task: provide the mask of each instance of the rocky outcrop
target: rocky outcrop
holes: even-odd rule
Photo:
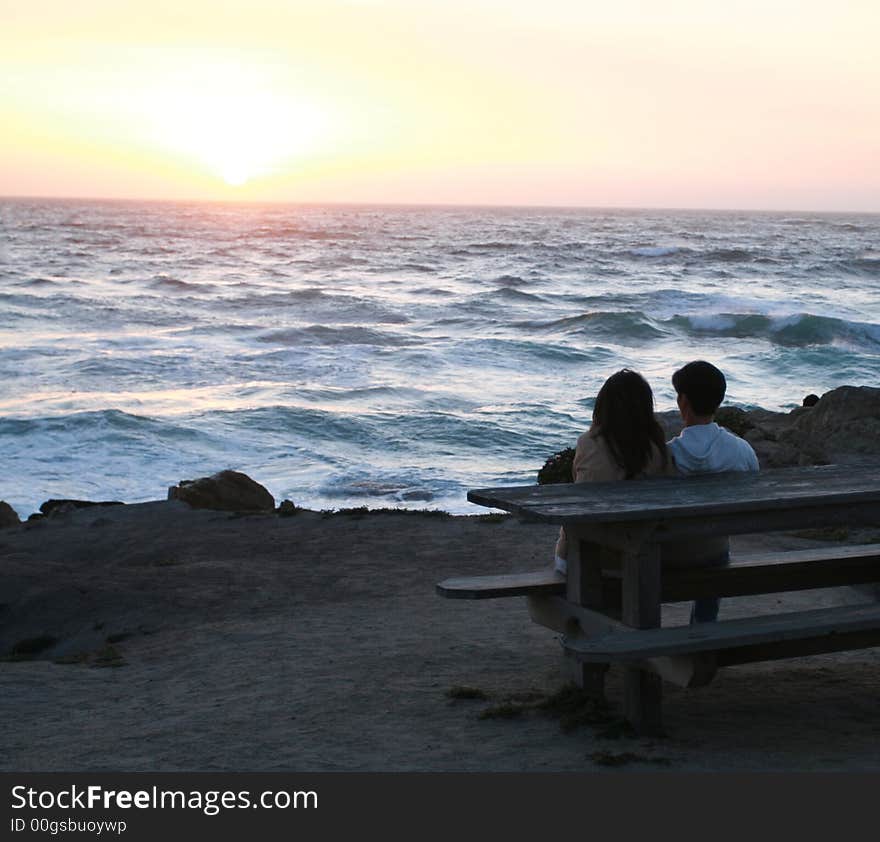
[[[3,528],[17,525],[21,523],[19,516],[11,506],[4,501],[0,501],[0,528]]]
[[[763,411],[748,413],[755,423],[744,437],[752,444],[765,468],[798,465],[848,463],[870,459],[880,460],[880,388],[843,386],[825,394],[814,405],[798,408],[789,413],[770,413]]]
[[[880,388],[843,386],[828,392],[815,401],[804,399],[804,405],[786,413],[759,409],[748,411],[733,407],[721,407],[716,415],[717,422],[748,441],[753,447],[763,468],[877,461],[880,467]],[[539,472],[538,484],[570,481],[573,450],[569,449],[552,455]],[[670,439],[681,431],[682,423],[678,411],[658,413],[658,418]]]
[[[241,512],[250,512],[275,511],[275,500],[266,488],[242,473],[230,470],[224,470],[212,476],[191,480],[183,480],[179,485],[169,488],[168,500],[179,500],[187,503],[194,508]]]
[[[572,466],[575,453],[575,448],[567,448],[550,456],[538,472],[537,483],[541,485],[545,484],[566,483],[572,482]]]
[[[99,506],[112,506],[125,505],[120,501],[91,501],[72,499],[50,499],[41,504],[40,511],[44,516],[55,516],[65,514],[78,509]]]

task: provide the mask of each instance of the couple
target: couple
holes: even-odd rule
[[[672,378],[684,427],[680,435],[668,442],[654,414],[653,394],[647,381],[636,372],[624,368],[607,379],[596,398],[591,428],[578,439],[572,470],[574,482],[597,482],[638,479],[653,476],[683,476],[731,471],[757,471],[759,467],[755,452],[747,442],[714,423],[714,416],[725,395],[726,381],[720,369],[705,361],[693,361],[676,371]],[[663,549],[663,566],[722,566],[729,562],[728,540],[725,535],[701,540],[666,544]],[[695,600],[690,622],[710,622],[717,619],[720,603],[718,597]],[[563,528],[556,546],[555,568],[562,573],[566,572],[567,542]]]

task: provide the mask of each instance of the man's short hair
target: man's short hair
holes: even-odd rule
[[[712,364],[701,360],[688,363],[673,374],[672,382],[677,394],[686,396],[695,414],[699,416],[708,416],[713,415],[720,405],[724,398],[726,390],[726,380],[722,372]]]

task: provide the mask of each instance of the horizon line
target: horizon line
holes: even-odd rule
[[[5,195],[0,194],[0,201],[113,202],[126,203],[248,205],[261,206],[270,205],[308,207],[376,207],[424,209],[439,208],[467,208],[491,210],[573,210],[610,211],[685,211],[719,213],[757,213],[780,214],[788,213],[860,215],[880,215],[880,210],[846,210],[791,208],[752,208],[744,207],[638,205],[538,204],[479,203],[473,202],[393,202],[371,201],[340,201],[228,198],[180,198],[34,195],[21,194]]]

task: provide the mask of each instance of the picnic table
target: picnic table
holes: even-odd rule
[[[880,524],[880,471],[874,466],[821,466],[626,482],[565,484],[472,490],[468,495],[470,502],[511,512],[528,521],[563,525],[569,538],[568,576],[558,574],[549,566],[532,573],[446,579],[436,587],[441,596],[477,599],[527,595],[532,619],[561,633],[578,685],[600,695],[609,663],[621,663],[625,670],[625,715],[641,734],[659,733],[662,728],[662,679],[684,686],[698,686],[711,680],[719,666],[880,645],[880,607],[878,601],[661,629],[661,604],[704,596],[735,596],[880,582],[880,545],[846,545],[733,559],[729,567],[665,569],[661,561],[663,543],[714,536],[822,527]]]

